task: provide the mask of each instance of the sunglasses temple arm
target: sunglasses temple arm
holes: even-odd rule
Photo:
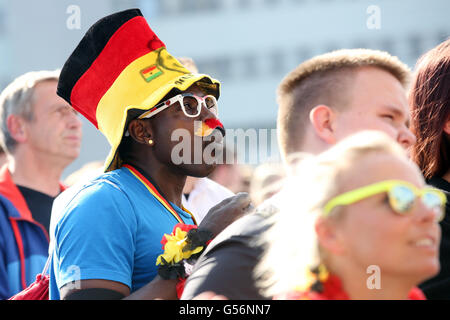
[[[158,108],[158,105],[153,108],[156,109],[152,111],[151,110],[149,114],[143,117],[139,117],[139,119],[146,119],[151,117],[155,115],[169,107],[171,105],[165,105],[163,106]]]
[[[329,201],[325,206],[323,212],[326,217],[336,206],[347,205],[354,203],[363,199],[388,190],[392,186],[389,184],[388,186],[384,181],[383,183],[371,185],[358,189],[347,192],[336,197]]]

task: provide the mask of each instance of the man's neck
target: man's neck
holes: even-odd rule
[[[171,202],[180,207],[182,206],[181,200],[182,198],[182,193],[186,178],[186,176],[179,175],[172,172],[167,167],[163,166],[157,167],[157,165],[147,166],[141,164],[133,161],[127,162],[138,170],[145,172],[140,172],[145,176],[149,176],[156,185],[161,194],[166,200]]]
[[[60,192],[60,179],[65,166],[59,164],[55,161],[51,161],[48,157],[40,156],[26,150],[16,150],[13,156],[9,156],[8,159],[7,165],[13,181],[17,185],[23,186],[46,194],[53,197],[57,196]]]

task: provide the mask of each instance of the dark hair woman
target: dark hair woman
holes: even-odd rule
[[[411,151],[412,158],[418,165],[428,183],[447,192],[448,198],[450,190],[450,54],[450,40],[447,40],[429,51],[421,57],[417,63],[409,98],[412,117],[411,128],[417,139],[417,143],[413,147]],[[450,216],[447,214],[445,219],[441,222],[442,234],[440,253],[441,270],[438,275],[422,284],[421,288],[429,299],[450,299]],[[448,201],[446,212],[449,212]]]

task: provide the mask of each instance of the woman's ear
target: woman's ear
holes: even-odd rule
[[[136,142],[144,144],[148,144],[150,139],[151,141],[152,139],[152,129],[150,124],[149,121],[147,121],[139,119],[134,119],[129,123],[128,127],[128,131],[130,135]]]
[[[345,247],[339,233],[338,226],[336,222],[331,219],[319,217],[315,224],[315,230],[317,237],[319,245],[327,251],[333,254],[337,255],[341,255],[345,252]]]
[[[336,142],[334,127],[335,112],[329,107],[325,105],[318,105],[312,109],[309,114],[310,121],[317,135],[328,144],[335,144]]]

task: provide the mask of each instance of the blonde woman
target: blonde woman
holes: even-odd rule
[[[439,254],[440,228],[438,223],[443,217],[446,198],[442,192],[426,186],[419,168],[408,159],[403,149],[383,133],[366,131],[347,138],[329,150],[317,156],[305,159],[298,164],[296,178],[292,178],[283,189],[284,205],[275,219],[274,226],[264,235],[264,242],[268,244],[265,254],[256,271],[260,286],[265,293],[280,299],[423,299],[425,295],[415,286],[439,272]],[[302,202],[294,201],[302,194]]]

